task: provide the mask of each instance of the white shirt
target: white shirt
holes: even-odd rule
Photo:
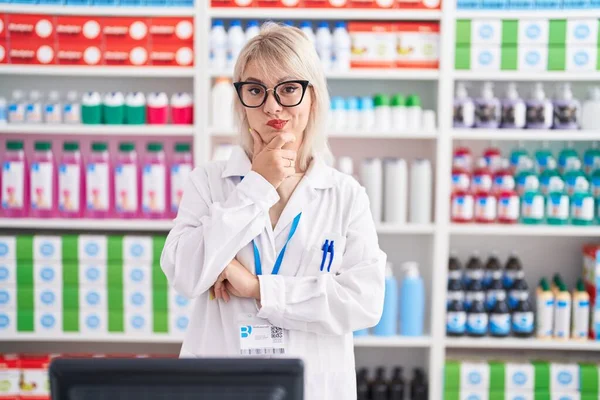
[[[237,319],[240,314],[252,313],[285,330],[285,357],[303,358],[305,370],[305,400],[356,399],[356,388],[353,331],[373,326],[379,322],[383,306],[386,254],[380,250],[366,192],[353,178],[330,167],[320,160],[314,160],[289,200],[273,230],[268,211],[279,199],[276,189],[259,174],[251,170],[251,163],[242,149],[237,147],[227,162],[212,162],[193,171],[186,185],[174,227],[168,235],[161,259],[162,268],[172,286],[180,293],[194,299],[190,324],[186,332],[180,357],[240,357],[240,327]],[[220,300],[210,300],[209,289],[233,257],[254,273],[253,238],[260,252],[263,274],[259,276],[262,308],[252,299],[232,297],[229,303]],[[271,274],[274,263],[289,234],[293,220],[302,211],[302,215],[295,234],[289,243],[278,275]],[[323,255],[322,247],[325,240],[334,240],[335,252],[329,273],[327,260],[324,270],[320,271]]]

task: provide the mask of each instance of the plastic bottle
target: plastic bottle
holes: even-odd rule
[[[398,284],[393,274],[392,266],[389,262],[386,267],[385,289],[383,310],[379,323],[372,329],[375,336],[394,336],[398,334]]]
[[[331,128],[332,132],[343,132],[347,128],[346,121],[346,104],[344,98],[337,96],[331,97],[331,119],[330,117],[331,124]]]
[[[463,301],[454,299],[450,300],[447,306],[446,319],[446,335],[452,337],[463,336],[466,331],[466,327],[467,315],[465,310]]]
[[[177,125],[189,125],[193,124],[193,99],[191,94],[186,92],[177,92],[172,95],[170,101],[171,123]],[[226,101],[222,101],[221,105],[226,107],[228,106]]]
[[[336,21],[332,39],[333,51],[333,69],[337,71],[346,71],[350,69],[351,49],[351,39],[347,29],[347,23],[342,21]]]
[[[43,115],[42,96],[41,92],[35,90],[30,91],[29,101],[26,106],[25,113],[25,121],[28,123],[35,123],[35,124],[43,122]]]
[[[373,99],[368,96],[364,96],[359,99],[359,104],[360,124],[359,122],[360,131],[365,132],[371,132],[374,130],[375,122],[375,115]]]
[[[167,124],[168,120],[169,103],[169,99],[166,93],[162,92],[153,92],[148,95],[147,100],[147,120],[148,124]]]
[[[127,94],[125,99],[124,112],[124,123],[129,124],[133,124],[137,125],[146,123],[146,100],[144,94],[141,92],[131,92]]]
[[[389,386],[385,374],[385,369],[382,367],[378,367],[376,371],[376,377],[372,385],[371,390],[371,396],[372,400],[388,400],[389,396]]]
[[[59,124],[63,122],[62,113],[63,108],[60,102],[60,95],[58,91],[50,91],[48,96],[48,100],[44,108],[44,121],[49,124]]]
[[[526,292],[521,292],[519,296],[517,305],[514,309],[512,315],[512,331],[514,336],[522,338],[531,337],[534,333],[534,311],[529,299],[529,294]]]
[[[119,151],[114,169],[115,201],[115,211],[120,218],[136,218],[139,214],[140,182],[139,173],[138,158],[134,143],[128,142],[119,143]]]
[[[125,98],[122,92],[111,92],[104,95],[102,108],[103,120],[104,124],[115,125],[124,124],[125,108]]]
[[[466,190],[458,189],[451,194],[451,221],[457,223],[467,223],[472,221],[474,217],[474,198],[472,194]]]
[[[417,158],[411,163],[410,174],[409,205],[409,222],[415,224],[427,224],[431,222],[432,197],[432,170],[430,160]]]
[[[462,160],[458,159],[452,166],[451,187],[451,192],[465,191],[469,191],[471,188],[471,174],[469,170],[465,166]]]
[[[448,266],[448,279],[455,279],[459,280],[463,283],[463,278],[462,265],[455,251],[451,251]]]
[[[573,169],[575,161],[579,161],[579,168],[581,168],[581,162],[579,158],[577,150],[574,147],[572,141],[569,141],[565,147],[561,150],[558,156],[558,169],[561,174],[565,174],[568,168]]]
[[[8,122],[8,108],[6,99],[4,97],[0,97],[0,125],[6,125]]]
[[[518,279],[523,279],[524,277],[523,267],[521,262],[516,252],[512,251],[505,265],[503,281],[504,286],[507,290],[511,289],[514,283]]]
[[[519,140],[518,146],[512,150],[510,156],[509,155],[510,166],[513,173],[516,171],[518,166],[521,165],[523,159],[525,158],[530,159],[528,151],[523,147],[523,143]]]
[[[581,105],[579,101],[573,98],[573,94],[569,83],[564,83],[559,86],[559,92],[557,98],[554,102],[554,106],[553,129],[579,129],[579,118],[581,114]]]
[[[360,118],[358,100],[358,98],[351,96],[346,98],[345,104],[346,112],[346,125],[349,130],[355,133],[358,129]]]
[[[467,290],[465,296],[465,309],[469,312],[472,308],[475,298],[481,296],[481,300],[485,308],[485,293],[483,285],[481,280],[472,280],[467,286]]]
[[[58,183],[58,206],[60,216],[64,218],[80,218],[83,213],[83,209],[85,202],[85,192],[82,163],[82,159],[78,142],[65,142],[63,145],[63,151],[59,168]]]
[[[449,276],[447,288],[447,303],[449,304],[452,300],[456,300],[462,303],[465,301],[465,295],[462,276],[461,271],[453,271],[452,268],[449,272]],[[452,267],[452,257],[449,265]],[[458,273],[457,276],[453,276],[454,273]]]
[[[8,108],[8,121],[11,123],[21,123],[25,122],[25,115],[26,105],[24,92],[21,90],[14,90],[12,93],[12,98]]]
[[[388,95],[382,94],[376,94],[374,97],[375,121],[375,130],[385,133],[391,131],[391,114],[390,99]]]
[[[488,331],[488,326],[489,320],[488,315],[485,309],[485,296],[483,291],[478,291],[473,297],[470,307],[468,308],[466,329],[467,335],[474,337],[481,337],[486,335]]]
[[[511,316],[509,308],[506,301],[506,293],[503,291],[497,291],[493,308],[491,308],[489,318],[489,331],[491,336],[496,337],[507,337],[511,331]]]
[[[589,98],[583,104],[582,108],[581,125],[582,129],[587,130],[600,130],[600,122],[597,115],[600,115],[600,87],[595,86],[589,89]]]
[[[516,173],[516,177],[515,181],[517,194],[521,197],[525,192],[527,188],[539,188],[539,180],[537,175],[534,169],[533,161],[528,158],[522,158],[520,163],[517,168]]]
[[[234,124],[233,107],[233,102],[235,93],[230,78],[220,77],[215,80],[215,82],[211,94],[211,106],[212,116],[211,121],[213,129],[218,129],[229,130],[233,129]]]
[[[459,81],[456,86],[456,92],[454,101],[453,116],[453,126],[456,128],[469,128],[473,127],[475,120],[475,107],[473,101],[469,96],[464,83]]]
[[[424,371],[420,368],[415,368],[413,372],[414,376],[410,384],[410,400],[428,400],[428,384],[425,375]]]
[[[586,150],[583,157],[583,170],[587,177],[591,177],[592,174],[596,168],[596,166],[600,166],[600,150],[598,147],[598,142],[592,142],[592,147]]]
[[[544,214],[545,210],[544,205],[544,197],[539,190],[539,181],[536,179],[532,180],[526,181],[524,188],[524,192],[521,198],[521,214],[520,221],[525,224],[538,224],[544,222]]]
[[[580,278],[577,282],[575,289],[573,291],[572,301],[573,305],[572,316],[572,326],[571,330],[572,334],[572,339],[577,340],[587,340],[589,331],[590,311],[590,299],[588,293],[586,292],[583,280]]]
[[[402,374],[403,368],[398,366],[393,369],[393,377],[390,383],[390,391],[388,399],[391,400],[404,400],[405,386],[405,382]]]
[[[30,216],[37,218],[50,218],[56,216],[57,202],[56,192],[57,186],[57,180],[55,162],[52,150],[52,142],[39,141],[34,143],[34,152],[30,168],[30,194],[31,206]]]
[[[241,51],[244,46],[246,41],[246,37],[242,28],[240,20],[231,20],[229,28],[227,32],[227,45],[228,49],[227,56],[227,67],[229,70],[233,70],[233,68]]]
[[[595,221],[595,213],[594,198],[590,192],[589,186],[590,186],[587,180],[584,176],[579,176],[576,180],[574,187],[573,194],[570,199],[571,209],[570,213],[571,217],[571,223],[574,225],[592,225]]]
[[[193,166],[191,150],[191,146],[187,143],[176,143],[174,147],[175,154],[171,165],[170,186],[171,191],[170,204],[171,215],[176,216],[183,193],[184,187],[188,177],[192,170]]]
[[[537,288],[536,311],[536,336],[540,339],[549,339],[553,337],[554,311],[555,306],[554,301],[554,295],[550,290],[548,283],[545,278],[542,278]]]
[[[494,250],[491,253],[486,262],[484,271],[483,282],[484,288],[489,288],[493,280],[497,279],[498,280],[502,281],[503,272],[502,271],[502,267],[498,257],[498,252]]]
[[[407,129],[407,110],[404,97],[400,94],[397,94],[392,97],[391,102],[391,110],[392,124],[392,128],[394,132],[405,132]]]
[[[384,186],[383,200],[384,205],[383,216],[385,222],[388,223],[402,224],[406,223],[407,215],[407,200],[406,195],[408,187],[408,170],[406,161],[398,158],[387,158],[383,160]]]
[[[475,222],[480,223],[491,223],[496,222],[498,209],[496,197],[492,193],[488,191],[479,191],[475,193],[474,202],[473,213]]]
[[[522,294],[524,293],[528,293],[529,288],[524,278],[518,277],[514,282],[508,293],[508,304],[510,308],[514,310],[517,306]]]
[[[24,217],[27,215],[29,200],[29,183],[27,171],[28,169],[22,141],[6,141],[6,151],[3,158],[2,178],[1,180],[2,190],[1,195],[3,216],[10,218]]]
[[[86,169],[86,216],[92,218],[106,218],[111,214],[113,201],[112,178],[107,142],[92,142],[91,151]]]
[[[365,368],[363,368],[358,371],[357,376],[357,400],[370,400],[370,386],[368,380],[368,370]]]
[[[567,224],[569,220],[570,202],[568,195],[564,191],[564,184],[561,178],[557,179],[551,179],[548,187],[549,193],[546,197],[546,222],[551,225],[562,225]]]
[[[492,174],[490,169],[487,164],[486,160],[483,157],[477,160],[476,166],[473,172],[472,182],[471,186],[473,193],[482,192],[490,192],[492,188]]]
[[[494,96],[493,89],[493,83],[489,82],[485,82],[481,91],[481,97],[475,100],[475,128],[488,128],[493,129],[498,127],[500,123],[501,108],[499,100]]]
[[[509,83],[506,93],[506,97],[502,102],[501,128],[506,129],[524,129],[526,122],[526,106],[524,101],[520,97],[515,83]]]
[[[552,158],[547,160],[548,164],[547,167],[541,172],[539,176],[540,188],[541,193],[545,196],[549,195],[550,189],[550,183],[553,181],[563,181],[556,167],[556,161]]]
[[[468,147],[460,146],[454,149],[453,155],[452,166],[458,165],[465,169],[465,170],[470,171],[472,167],[473,159],[471,151]]]
[[[323,69],[327,72],[327,71],[331,70],[332,64],[332,50],[333,40],[331,32],[330,32],[328,23],[325,21],[320,21],[316,33],[315,43],[317,52],[320,58]]]
[[[502,192],[507,191],[514,191],[516,186],[514,177],[510,169],[510,164],[507,159],[503,159],[499,162],[500,166],[493,174],[492,192],[498,195]]]
[[[486,305],[486,310],[490,311],[494,308],[499,297],[500,293],[506,298],[506,292],[504,289],[502,282],[501,277],[493,279],[489,285],[486,289],[486,300],[485,307]]]
[[[165,218],[167,199],[167,186],[166,163],[162,143],[149,143],[147,146],[147,152],[144,163],[142,174],[142,211],[145,217],[152,218]]]
[[[483,157],[489,169],[493,172],[495,172],[502,168],[503,159],[501,150],[495,145],[495,142],[492,142],[491,146],[485,148],[483,153]],[[508,165],[510,166],[510,161]]]
[[[212,71],[222,71],[226,68],[227,62],[227,43],[228,37],[224,27],[223,21],[219,19],[213,19],[212,26],[209,36],[209,46],[210,52],[209,61],[210,67]]]
[[[508,224],[517,223],[519,219],[520,207],[520,199],[518,195],[510,186],[502,188],[497,196],[498,209],[497,214],[497,218],[498,222]],[[510,181],[504,179],[505,184]]]
[[[551,290],[555,298],[557,297],[560,291],[560,288],[564,283],[559,273],[555,273],[552,280]]]
[[[526,103],[527,111],[527,120],[526,125],[527,129],[548,129],[552,126],[553,112],[553,104],[547,99],[541,83],[536,83],[536,84],[531,97]]]
[[[247,42],[249,41],[253,38],[259,35],[260,31],[260,26],[259,21],[255,20],[249,20],[246,27],[245,34],[245,41]]]
[[[80,106],[78,95],[76,91],[68,91],[66,101],[64,104],[63,115],[63,119],[65,123],[70,124],[77,124],[81,123],[81,104]]]
[[[423,280],[419,273],[418,264],[415,262],[406,262],[401,266],[404,273],[404,277],[401,283],[400,290],[400,335],[405,336],[422,336],[423,332],[424,314],[425,304]]]
[[[312,24],[310,21],[302,21],[299,26],[300,29],[305,35],[312,44],[315,45],[316,39],[313,29]]]
[[[84,124],[102,124],[102,100],[101,95],[97,92],[87,92],[82,96],[81,103],[81,122]]]
[[[565,285],[561,282],[560,286],[558,287],[558,291],[555,302],[554,338],[558,340],[569,340],[571,336],[570,334],[571,318],[571,311],[572,307],[571,302],[571,295],[567,290]]]
[[[422,128],[421,124],[422,122],[422,110],[420,97],[417,95],[409,95],[406,100],[406,127],[407,131],[415,133],[421,132]]]

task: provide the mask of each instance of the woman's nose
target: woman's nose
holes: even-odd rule
[[[282,107],[276,100],[274,92],[268,92],[266,102],[265,100],[264,108],[264,112],[268,114],[274,114],[279,113],[282,109]]]

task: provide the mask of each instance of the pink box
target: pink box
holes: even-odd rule
[[[9,59],[11,64],[22,64],[45,65],[55,64],[56,60],[56,51],[53,44],[46,44],[31,40],[24,40],[11,40],[9,51]]]

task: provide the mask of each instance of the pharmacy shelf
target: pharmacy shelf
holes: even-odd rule
[[[389,235],[393,234],[404,235],[422,235],[433,234],[435,230],[435,225],[431,224],[393,224],[383,223],[376,226],[378,234],[385,234]]]
[[[573,351],[581,351],[600,352],[600,341],[561,341],[533,339],[505,338],[470,338],[445,338],[445,344],[447,348],[466,349],[487,349],[491,350],[500,349],[526,350]]]
[[[342,72],[327,72],[326,75],[327,79],[338,80],[393,80],[434,81],[439,79],[439,70],[435,69],[396,69],[392,68],[388,69],[354,69]],[[211,72],[211,77],[232,77],[232,72],[213,72]]]
[[[54,219],[18,218],[0,218],[0,228],[9,229],[70,230],[93,231],[131,231],[168,232],[172,227],[174,223],[170,220],[152,220],[130,219],[62,219],[58,218]]]
[[[0,126],[0,134],[38,134],[45,135],[68,134],[84,135],[135,136],[193,136],[194,130],[194,125],[96,125],[74,124],[9,124]]]
[[[195,12],[193,7],[150,7],[142,6],[138,7],[104,6],[42,5],[2,4],[2,12],[24,14],[72,15],[93,16],[132,16],[149,17],[153,16],[176,17],[193,16]]]
[[[124,77],[141,77],[145,78],[162,77],[194,77],[194,67],[153,67],[151,66],[143,67],[95,66],[69,66],[47,65],[43,66],[31,65],[0,65],[0,75],[30,75],[53,76],[86,76],[109,77],[121,76]]]
[[[600,81],[600,71],[578,72],[565,72],[543,71],[464,71],[454,71],[454,79],[468,81],[532,81],[536,82],[541,81]]]
[[[385,348],[426,348],[430,346],[432,342],[431,337],[427,336],[417,337],[412,337],[394,336],[390,337],[370,336],[364,336],[362,337],[354,337],[354,343],[355,347]]]
[[[519,130],[505,129],[454,129],[451,133],[451,137],[456,140],[491,140],[532,141],[536,140],[543,141],[595,141],[600,140],[600,131],[568,130],[537,130],[533,129],[529,130],[523,129]]]
[[[562,226],[544,225],[529,225],[517,224],[513,225],[491,224],[451,224],[450,229],[450,233],[454,235],[464,235],[479,236],[483,235],[492,236],[552,236],[559,237],[563,236],[578,237],[600,237],[600,226],[578,226],[566,225]]]
[[[11,336],[2,336],[2,342],[57,342],[102,343],[166,343],[181,344],[184,339],[165,334],[157,334],[141,336],[121,334],[114,334],[114,333],[99,335],[85,335],[78,333],[70,333],[62,332],[55,336],[37,334],[35,333],[18,333]]]
[[[530,19],[532,18],[537,19],[541,17],[549,19],[577,19],[600,18],[600,9],[589,9],[569,10],[497,10],[456,10],[456,19]]]
[[[350,138],[355,139],[433,139],[437,138],[438,134],[436,131],[430,132],[366,132],[356,131],[354,132],[348,131],[342,132],[333,132],[328,135],[328,139],[346,139]],[[208,130],[211,137],[236,137],[239,133],[234,130],[212,128]]]
[[[386,20],[417,21],[430,21],[439,20],[441,16],[441,10],[415,10],[383,9],[337,9],[333,8],[329,9],[282,8],[260,8],[256,7],[246,8],[212,8],[209,12],[210,17],[215,18],[243,18],[264,19],[266,18],[275,20],[280,19],[339,20]]]

